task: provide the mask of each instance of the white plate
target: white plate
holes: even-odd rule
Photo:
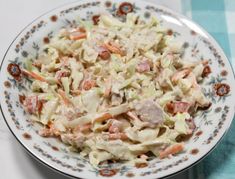
[[[7,51],[2,62],[0,75],[1,77],[0,89],[1,109],[5,120],[9,128],[21,144],[34,156],[40,161],[50,167],[66,175],[83,178],[101,178],[111,176],[114,178],[137,178],[143,176],[150,178],[158,178],[175,174],[191,166],[208,154],[218,143],[228,129],[232,121],[234,113],[234,95],[235,85],[234,75],[230,64],[224,53],[212,37],[203,29],[189,19],[166,8],[153,4],[142,1],[120,1],[99,1],[90,0],[76,2],[53,10],[43,15],[35,20],[25,28],[22,31],[14,40]],[[85,19],[92,19],[93,16],[102,13],[110,13],[121,18],[125,18],[125,12],[133,12],[148,19],[151,16],[156,16],[164,27],[168,29],[168,33],[173,35],[178,40],[184,42],[185,51],[184,58],[193,58],[197,60],[205,59],[209,59],[212,72],[204,81],[203,86],[206,96],[211,100],[212,104],[211,108],[207,111],[199,112],[195,119],[197,127],[194,134],[186,145],[186,151],[169,159],[160,160],[156,159],[151,160],[148,166],[144,168],[137,168],[124,165],[120,163],[113,165],[105,166],[99,169],[94,169],[87,160],[80,157],[79,154],[70,152],[65,145],[55,139],[43,138],[37,134],[38,127],[33,125],[28,119],[19,103],[19,95],[24,89],[24,85],[31,85],[25,80],[20,80],[8,73],[9,68],[13,71],[17,69],[15,64],[21,65],[25,58],[37,56],[42,45],[48,42],[53,35],[63,26],[71,26],[75,25],[78,16]]]

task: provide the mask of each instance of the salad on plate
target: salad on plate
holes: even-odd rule
[[[96,25],[86,21],[80,21],[79,26],[75,28],[63,28],[43,49],[38,59],[25,61],[25,68],[21,70],[24,75],[32,81],[31,87],[25,95],[23,105],[32,120],[42,124],[39,134],[44,137],[57,137],[64,143],[69,145],[71,150],[79,152],[83,157],[87,156],[91,164],[96,167],[102,162],[119,160],[128,162],[133,165],[147,164],[149,157],[153,155],[161,159],[177,154],[185,150],[184,140],[193,134],[195,127],[193,116],[199,109],[207,109],[211,103],[203,94],[200,83],[209,71],[208,61],[196,61],[182,58],[183,49],[182,43],[175,40],[173,36],[169,36],[154,16],[148,22],[129,12],[124,23],[109,15],[101,15]]]

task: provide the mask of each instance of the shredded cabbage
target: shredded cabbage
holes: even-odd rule
[[[166,30],[155,16],[146,21],[132,13],[128,13],[124,21],[110,15],[100,15],[98,24],[94,24],[90,21],[84,21],[79,18],[77,27],[65,27],[51,39],[49,44],[44,46],[36,60],[26,59],[24,73],[22,77],[29,78],[32,83],[26,94],[23,106],[33,120],[43,124],[44,128],[38,133],[46,137],[60,137],[63,143],[68,144],[73,151],[79,152],[83,156],[89,158],[91,164],[96,168],[102,161],[113,160],[122,160],[134,165],[148,163],[149,152],[162,159],[162,153],[168,153],[167,148],[177,144],[181,145],[178,140],[180,136],[192,134],[195,126],[192,117],[198,107],[208,107],[210,102],[203,93],[199,81],[203,80],[203,72],[205,65],[201,62],[196,62],[189,59],[184,60],[181,55],[183,51],[182,44],[172,36],[167,35]],[[175,154],[174,151],[168,154]]]

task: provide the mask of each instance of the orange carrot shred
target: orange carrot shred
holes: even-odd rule
[[[96,118],[94,121],[101,122],[109,119],[113,117],[110,113],[106,113],[101,116]]]
[[[105,43],[104,46],[105,47],[110,51],[113,53],[120,54],[122,56],[126,55],[125,54],[118,46],[110,43]]]
[[[68,99],[64,91],[59,89],[58,92],[58,93],[62,99],[66,106],[67,105],[71,104],[71,103],[69,99]]]
[[[111,93],[112,83],[112,81],[110,77],[109,79],[107,79],[105,87],[104,97],[109,97],[110,93]]]
[[[26,69],[22,69],[23,74],[24,74],[30,77],[43,82],[47,82],[47,80],[43,77],[33,72],[27,71]]]
[[[159,153],[159,158],[162,159],[172,154],[175,154],[181,152],[184,148],[184,147],[183,143],[177,143],[179,144],[175,144],[173,145],[168,147],[164,150]]]
[[[71,40],[78,40],[83,39],[87,37],[86,33],[71,33],[69,37]]]

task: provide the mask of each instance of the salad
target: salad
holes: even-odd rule
[[[45,46],[38,58],[32,61],[28,59],[25,63],[25,68],[21,70],[25,77],[33,81],[30,88],[26,93],[23,103],[25,110],[30,116],[32,120],[42,124],[39,134],[44,137],[58,137],[64,143],[70,146],[71,150],[79,152],[83,156],[89,158],[91,164],[96,167],[103,162],[112,161],[125,161],[137,166],[148,163],[149,156],[154,156],[161,159],[170,157],[186,150],[184,144],[184,139],[192,135],[196,126],[194,122],[193,115],[200,109],[207,109],[211,103],[203,94],[200,83],[208,73],[208,61],[192,61],[182,59],[183,48],[182,43],[175,40],[173,36],[168,35],[165,29],[161,27],[157,19],[153,17],[148,21],[144,21],[133,14],[129,13],[124,23],[109,15],[100,15],[98,24],[94,25],[87,21],[81,21],[76,28],[64,28]]]

